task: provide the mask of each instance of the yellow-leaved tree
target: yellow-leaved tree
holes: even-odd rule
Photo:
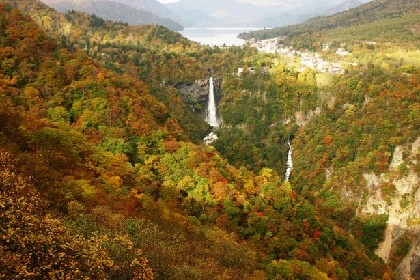
[[[39,194],[31,184],[29,179],[17,173],[13,165],[11,154],[0,150],[0,256],[0,279],[153,279],[153,273],[147,259],[142,256],[142,252],[134,249],[130,240],[123,236],[108,237],[104,235],[94,234],[88,238],[79,235],[71,236],[61,221],[47,212],[45,203]],[[118,257],[121,253],[124,252],[123,257]],[[116,246],[119,253],[115,254]]]

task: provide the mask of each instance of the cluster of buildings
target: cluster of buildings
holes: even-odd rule
[[[312,54],[314,53],[302,52],[298,52],[298,56],[300,56],[301,64],[302,65],[299,70],[302,71],[307,68],[310,68],[318,71],[322,73],[340,74],[344,74],[345,72],[343,68],[342,69],[340,65],[341,64],[337,63],[328,62],[322,59],[320,55],[318,53]]]
[[[304,69],[309,68],[323,73],[342,74],[346,73],[339,63],[333,62],[328,62],[322,59],[322,57],[317,53],[309,52],[305,52],[294,50],[292,47],[286,46],[280,43],[284,38],[280,37],[276,38],[258,41],[254,40],[248,41],[248,44],[253,47],[256,47],[260,52],[271,53],[279,54],[292,57],[297,56],[300,58],[301,64],[299,71],[303,71]],[[342,57],[346,56],[350,54],[348,51],[343,48],[338,48],[336,54]],[[325,44],[323,46],[323,50],[329,50],[329,45]]]

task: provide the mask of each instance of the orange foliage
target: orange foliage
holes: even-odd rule
[[[330,135],[326,136],[325,136],[323,140],[323,143],[326,145],[330,145],[333,141],[334,140],[332,136]]]

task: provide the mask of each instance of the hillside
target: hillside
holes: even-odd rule
[[[354,8],[363,4],[360,0],[347,0],[343,2],[336,5],[336,6],[329,9],[328,14],[334,14]]]
[[[255,253],[222,232],[204,228],[207,238],[199,234],[200,227],[175,205],[169,210],[170,201],[177,203],[177,195],[166,193],[165,200],[159,199],[164,165],[155,170],[156,163],[168,165],[182,155],[191,153],[191,162],[197,157],[224,164],[220,160],[208,158],[206,152],[190,144],[178,141],[182,131],[168,115],[165,106],[152,97],[144,83],[134,79],[117,75],[97,65],[81,51],[70,51],[54,44],[32,21],[15,10],[9,10],[1,3],[0,10],[2,20],[0,44],[2,59],[1,75],[0,112],[1,169],[0,177],[2,233],[0,243],[1,253],[8,257],[0,260],[1,278],[11,279],[48,278],[52,275],[62,273],[75,278],[114,279],[165,279],[172,275],[177,278],[188,278],[191,273],[202,275],[203,280],[218,274],[242,276],[256,268]],[[218,259],[225,255],[224,246],[229,246],[229,256],[221,259],[231,265],[223,268]],[[251,261],[239,261],[242,254],[249,254]],[[233,268],[241,262],[241,268]],[[200,249],[193,252],[191,248]]]
[[[113,0],[112,2],[123,4],[138,10],[147,12],[157,16],[162,19],[168,19],[175,22],[180,23],[181,19],[176,16],[173,12],[164,5],[159,2],[155,0]],[[70,0],[43,0],[41,1],[49,5],[57,5],[61,2],[67,2]],[[76,3],[88,3],[93,1],[85,0],[79,1],[71,0],[71,2]],[[105,1],[103,0],[92,0],[95,1]]]
[[[169,19],[179,23],[182,23],[183,19],[176,14],[170,9],[165,5],[155,0],[113,0],[115,1],[124,4],[128,6],[147,11],[156,15],[160,17],[160,18]]]
[[[107,21],[97,17],[75,12],[61,14],[38,1],[8,1],[24,11],[37,21],[46,31],[53,34],[59,43],[66,45],[71,50],[79,49],[94,57],[98,63],[119,73],[123,73],[145,80],[151,87],[151,92],[164,103],[170,105],[169,109],[176,117],[190,139],[196,142],[201,140],[208,129],[208,125],[192,112],[181,100],[171,87],[162,86],[163,80],[172,83],[189,82],[206,77],[208,67],[204,66],[195,70],[191,70],[194,65],[191,61],[196,61],[196,57],[189,55],[182,55],[185,48],[194,48],[194,44],[189,42],[178,34],[160,26],[128,26],[124,24]],[[89,37],[81,34],[92,34]],[[154,76],[150,73],[160,73]]]
[[[282,54],[262,54],[244,65],[244,73],[239,76],[231,76],[226,79],[221,109],[224,124],[219,132],[219,140],[214,144],[218,151],[233,164],[258,169],[267,165],[281,172],[286,170],[287,153],[291,142],[293,154],[293,168],[290,181],[297,191],[314,202],[323,213],[328,215],[356,237],[363,231],[359,222],[369,220],[370,229],[375,229],[377,235],[374,239],[359,238],[371,251],[379,256],[397,272],[401,279],[419,278],[419,272],[419,192],[420,172],[418,163],[419,123],[419,100],[420,59],[418,50],[420,18],[418,11],[418,2],[408,1],[376,1],[331,17],[325,17],[311,20],[304,24],[277,29],[286,32],[273,35],[270,30],[254,33],[257,37],[287,35],[276,43],[278,53],[288,50]],[[302,66],[301,61],[310,56],[317,56],[344,69],[341,74],[324,73],[312,66]],[[338,53],[339,49],[349,50],[344,56]]]
[[[290,182],[296,191],[314,203],[322,214],[329,217],[365,244],[372,254],[376,252],[406,279],[418,277],[419,223],[419,187],[420,177],[418,144],[420,127],[419,61],[417,50],[404,49],[405,43],[398,45],[394,43],[389,45],[377,44],[375,49],[367,45],[347,45],[355,54],[349,59],[355,66],[346,67],[347,73],[340,75],[317,73],[309,68],[299,73],[281,60],[277,64],[269,65],[270,55],[248,62],[255,72],[246,71],[239,77],[235,75],[226,78],[223,89],[224,96],[220,108],[223,124],[218,133],[219,138],[213,145],[234,166],[244,166],[257,172],[268,166],[283,174],[286,169],[287,155],[290,141],[293,153],[293,166]],[[369,237],[363,236],[366,232],[372,233]]]
[[[355,0],[349,0],[341,3],[335,4],[331,4],[329,7],[325,7],[323,10],[316,12],[316,9],[310,9],[310,11],[306,13],[302,13],[298,11],[290,11],[286,12],[278,13],[274,16],[266,18],[258,22],[256,26],[262,26],[272,28],[289,25],[301,23],[313,17],[321,15],[328,15],[333,14],[353,8],[358,6],[362,4],[362,2]]]
[[[259,39],[265,39],[285,36],[292,37],[304,34],[311,34],[315,32],[325,31],[330,29],[354,26],[373,22],[389,18],[398,18],[410,13],[415,14],[420,8],[420,3],[415,0],[376,0],[367,3],[355,8],[333,15],[325,17],[315,17],[301,24],[283,27],[240,34],[239,37],[248,40],[252,38]]]
[[[142,81],[128,70],[131,65],[117,66],[125,59],[110,49],[106,54],[114,54],[115,70],[107,69],[94,59],[96,37],[107,30],[114,43],[130,45],[132,40],[147,43],[149,48],[169,49],[173,47],[186,48],[199,57],[209,57],[209,49],[194,46],[164,29],[156,28],[134,28],[102,21],[89,15],[74,13],[60,15],[32,0],[9,1],[38,18],[36,11],[41,11],[43,25],[48,35],[29,17],[19,11],[0,3],[0,53],[2,60],[0,71],[0,127],[1,155],[0,192],[1,221],[0,250],[5,257],[0,260],[1,278],[33,279],[48,278],[61,273],[77,278],[110,279],[255,279],[304,278],[324,279],[335,278],[352,279],[389,277],[388,268],[358,239],[377,240],[382,223],[372,225],[369,220],[359,220],[357,239],[296,190],[303,188],[284,181],[273,169],[264,168],[254,173],[244,168],[236,168],[226,162],[213,148],[191,144],[168,108],[151,94],[151,90],[166,92],[166,88],[158,88],[155,77]],[[223,51],[215,50],[213,59],[223,70]],[[234,48],[230,51],[244,58],[252,51]],[[118,39],[119,32],[132,32],[133,39]],[[92,21],[109,28],[88,27]],[[70,23],[73,27],[72,32],[62,33]],[[90,32],[88,42],[83,36],[85,30]],[[152,61],[145,58],[143,68]]]
[[[411,13],[398,17],[378,20],[370,23],[350,26],[349,27],[332,29],[313,34],[312,38],[321,42],[332,42],[332,41],[345,43],[360,42],[395,43],[401,45],[409,45],[416,46],[420,40],[420,10],[419,12]],[[300,40],[302,36],[298,36],[291,40],[296,42]]]
[[[101,1],[83,2],[63,1],[56,3],[50,4],[50,6],[60,11],[64,12],[72,10],[85,12],[91,14],[93,14],[104,19],[119,22],[127,23],[131,25],[136,25],[157,24],[162,25],[174,31],[179,31],[183,29],[183,26],[169,19],[163,19],[149,12],[133,8],[123,4],[111,1]]]

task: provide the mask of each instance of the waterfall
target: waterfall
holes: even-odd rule
[[[209,96],[207,112],[207,116],[206,120],[209,125],[213,127],[218,127],[219,125],[219,123],[217,117],[216,104],[215,100],[214,87],[213,79],[211,76],[209,79]]]
[[[292,151],[292,147],[290,141],[290,140],[288,141],[289,149],[287,161],[287,166],[285,174],[285,181],[289,181],[290,176],[293,166]]]
[[[206,122],[211,126],[214,128],[218,128],[219,126],[219,121],[217,117],[217,111],[215,98],[214,89],[214,84],[213,79],[211,76],[209,79],[209,92],[208,105],[206,117]],[[212,132],[203,139],[206,144],[209,145],[211,144],[218,139],[216,133],[212,131]]]

